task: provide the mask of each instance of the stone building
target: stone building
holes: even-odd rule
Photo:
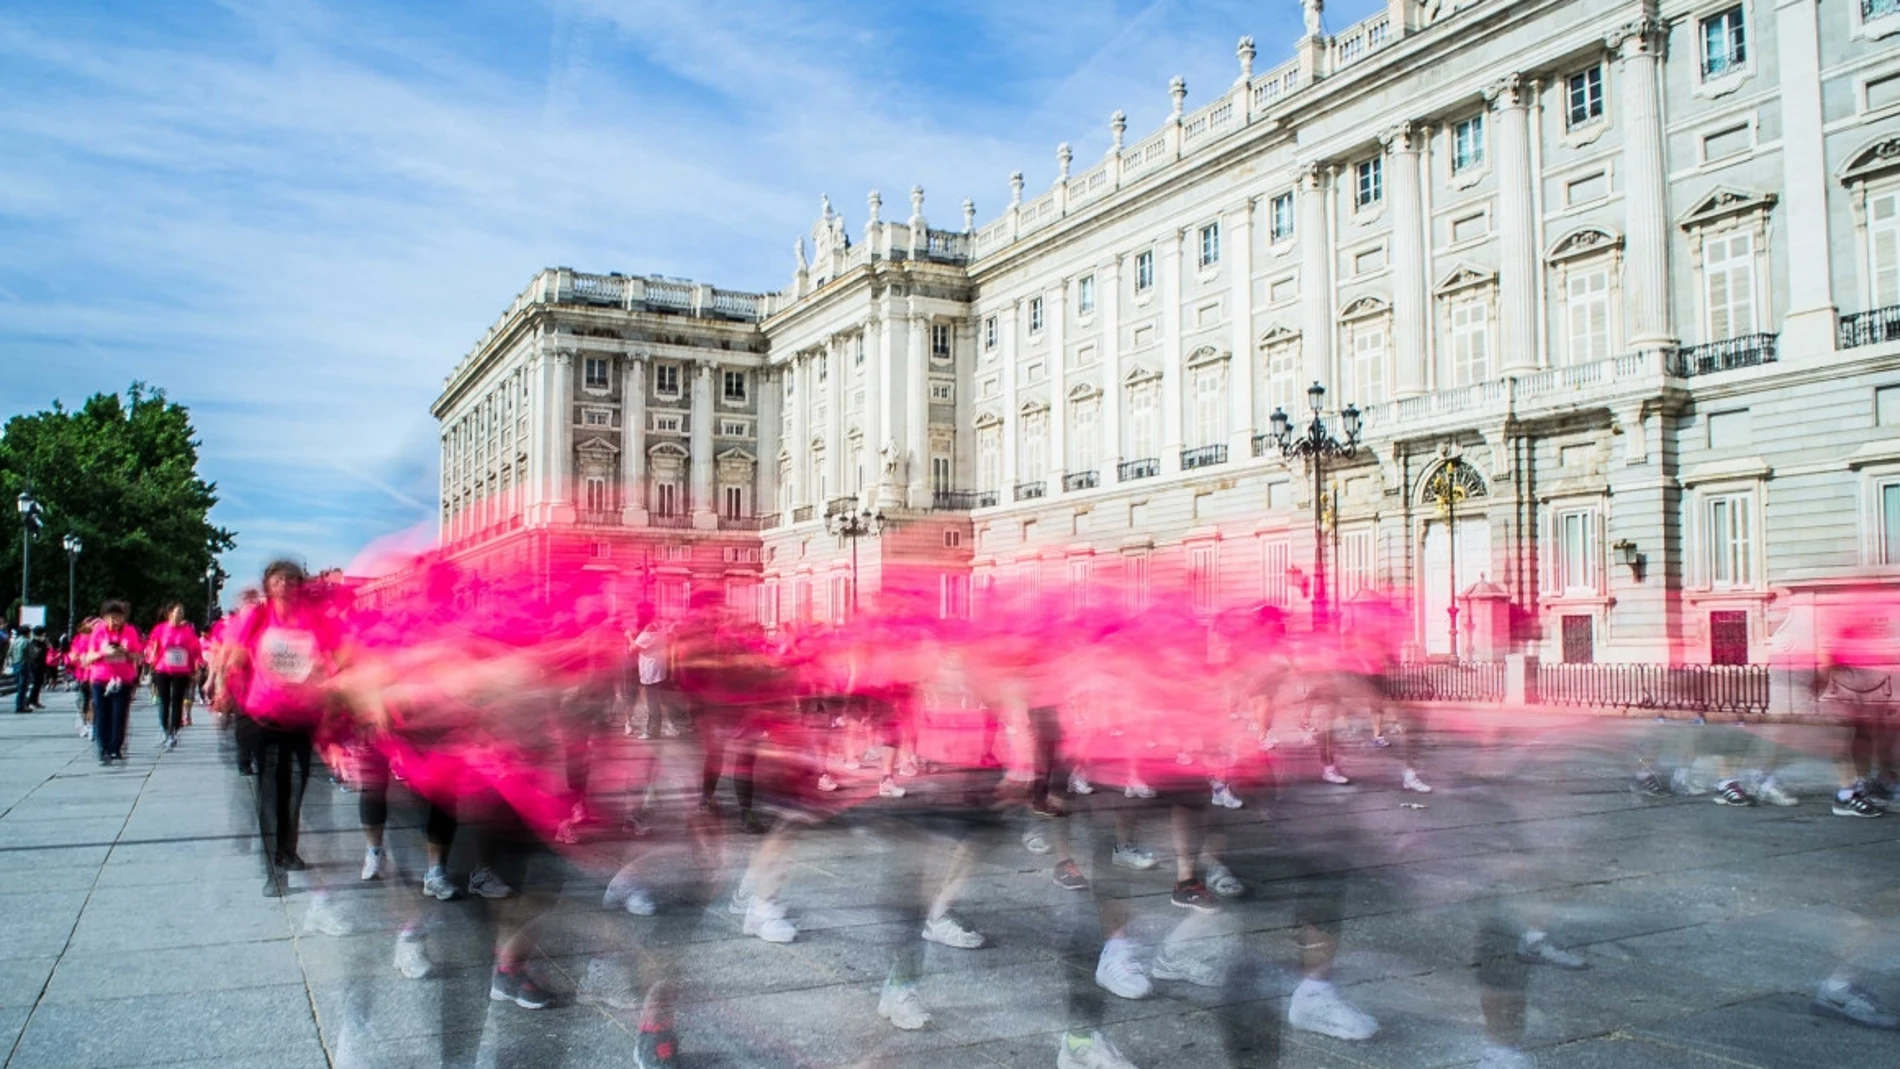
[[[1259,71],[1252,39],[1240,40],[1236,79],[1193,109],[1178,78],[1163,127],[1132,138],[1117,111],[1104,157],[1082,161],[1062,145],[1052,186],[1032,192],[1019,172],[1001,217],[933,230],[913,189],[908,219],[887,221],[875,192],[855,242],[829,200],[799,246],[792,285],[758,297],[654,280],[544,272],[454,375],[444,396],[444,538],[474,548],[569,523],[598,531],[616,570],[684,551],[668,581],[742,585],[767,623],[841,615],[858,586],[933,590],[943,613],[979,611],[993,583],[1067,589],[1077,606],[1167,583],[1189,589],[1203,608],[1276,601],[1296,615],[1372,596],[1401,599],[1413,614],[1414,654],[1683,663],[1757,661],[1793,640],[1807,607],[1900,569],[1900,0],[1533,0],[1429,3],[1393,0],[1381,14],[1330,36],[1308,0],[1308,30],[1287,62]],[[1335,436],[1350,402],[1363,427],[1355,454],[1313,469],[1283,457],[1270,431],[1276,409],[1303,427],[1313,383]],[[832,534],[844,513],[882,515],[862,539]]]

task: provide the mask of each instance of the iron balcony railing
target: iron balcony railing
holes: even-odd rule
[[[1144,458],[1122,462],[1118,466],[1118,481],[1127,481],[1155,476],[1159,474],[1159,458]]]
[[[1675,353],[1673,372],[1677,377],[1690,377],[1775,362],[1777,357],[1777,335],[1769,333],[1758,333],[1682,348]]]
[[[681,529],[690,529],[692,520],[688,514],[656,514],[649,515],[649,525],[656,528]]]
[[[756,531],[764,529],[768,525],[764,523],[764,517],[758,516],[728,516],[722,515],[718,522],[719,528],[723,530],[748,531]]]
[[[760,516],[760,530],[773,529],[781,526],[783,519],[783,514],[774,512]]]
[[[1041,498],[1045,496],[1045,484],[1042,480],[1032,482],[1020,483],[1015,486],[1014,496],[1015,500],[1020,501]]]
[[[620,526],[622,522],[622,516],[620,512],[607,510],[590,510],[579,513],[579,521],[582,525],[591,526]]]
[[[1472,662],[1429,661],[1404,663],[1395,669],[1391,681],[1395,698],[1403,701],[1502,702],[1505,691],[1505,665],[1501,662]]]
[[[1277,448],[1271,434],[1259,434],[1252,437],[1252,453],[1255,458],[1266,456],[1270,448]]]
[[[933,508],[939,510],[949,510],[966,511],[979,506],[980,493],[975,491],[949,490],[933,491],[932,500]]]
[[[795,507],[792,514],[794,523],[808,522],[814,518],[814,506],[807,505]]]
[[[824,514],[827,518],[837,515],[845,515],[857,512],[861,504],[857,497],[842,497],[833,499],[827,502]]]
[[[1900,14],[1900,0],[1861,0],[1861,12],[1864,21],[1896,14]]]
[[[1063,476],[1063,490],[1068,491],[1075,491],[1095,488],[1098,484],[1098,473],[1093,470],[1067,473]]]
[[[1536,676],[1539,700],[1546,704],[1614,707],[1720,713],[1766,712],[1770,689],[1768,668],[1764,665],[1665,665],[1634,663],[1540,664]]]
[[[1210,445],[1189,449],[1183,449],[1181,456],[1181,466],[1183,470],[1188,470],[1217,465],[1225,463],[1228,458],[1228,447],[1224,445]]]
[[[1900,340],[1900,305],[1841,316],[1837,325],[1838,348],[1845,349]],[[1900,10],[1900,0],[1892,0],[1896,10]]]
[[[1000,492],[993,490],[989,491],[982,491],[977,494],[976,507],[996,507],[1000,501]]]

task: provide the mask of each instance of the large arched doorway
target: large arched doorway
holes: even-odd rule
[[[1451,629],[1454,584],[1459,593],[1487,578],[1492,570],[1491,527],[1486,514],[1488,486],[1474,465],[1452,456],[1431,467],[1417,485],[1416,495],[1421,521],[1415,559],[1418,588],[1414,594],[1421,645],[1427,656],[1448,656],[1454,652]],[[1470,656],[1470,620],[1463,604],[1458,605],[1456,653],[1463,659]]]

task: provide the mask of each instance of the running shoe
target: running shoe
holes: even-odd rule
[[[426,978],[432,972],[433,964],[427,955],[424,935],[418,931],[404,931],[398,935],[394,956],[394,966],[403,977],[414,980]]]
[[[1245,892],[1245,884],[1235,876],[1229,868],[1217,861],[1207,867],[1206,885],[1218,896],[1224,898],[1238,897]]]
[[[1202,882],[1192,879],[1176,882],[1170,898],[1171,904],[1178,907],[1203,912],[1212,912],[1219,909],[1218,899]]]
[[[948,913],[927,919],[921,934],[925,940],[956,949],[974,950],[983,947],[987,941],[983,935]]]
[[[1111,856],[1111,863],[1118,867],[1139,871],[1154,869],[1157,863],[1155,856],[1151,850],[1134,843],[1117,843],[1113,849]]]
[[[1402,778],[1402,788],[1407,791],[1424,794],[1432,793],[1432,787],[1424,782],[1416,771],[1408,768],[1404,770]]]
[[[1740,787],[1738,782],[1731,780],[1721,783],[1713,799],[1716,804],[1727,806],[1750,807],[1756,805],[1756,800]]]
[[[1086,891],[1090,885],[1073,860],[1065,860],[1056,865],[1052,874],[1053,881],[1065,890],[1076,891]]]
[[[1138,779],[1132,779],[1124,788],[1125,797],[1133,799],[1153,799],[1156,795],[1155,790]]]
[[[1572,971],[1588,969],[1588,962],[1581,957],[1557,947],[1543,934],[1532,935],[1528,933],[1519,940],[1515,955],[1519,961],[1529,964],[1539,964]]]
[[[1846,799],[1837,795],[1832,807],[1833,815],[1845,817],[1872,818],[1883,816],[1886,811],[1862,793],[1856,791],[1848,793]]]
[[[930,1024],[931,1016],[923,1006],[915,983],[897,983],[887,982],[881,992],[876,1012],[899,1030],[912,1031],[919,1030]]]
[[[1104,945],[1095,974],[1096,984],[1122,999],[1137,1000],[1148,998],[1152,993],[1152,985],[1148,976],[1134,955],[1132,945],[1124,939],[1110,939]]]
[[[1068,790],[1070,794],[1081,796],[1093,795],[1095,789],[1084,771],[1079,767],[1072,770],[1068,782]]]
[[[382,847],[367,847],[360,879],[366,881],[380,879],[385,873],[387,866],[387,856]]]
[[[1668,784],[1653,771],[1646,770],[1637,774],[1634,785],[1637,791],[1649,797],[1670,797],[1673,793]]]
[[[1244,803],[1232,791],[1227,783],[1219,781],[1214,781],[1211,799],[1211,803],[1215,806],[1228,809],[1237,809],[1242,807]]]
[[[502,899],[510,897],[515,893],[490,867],[483,866],[474,870],[470,875],[468,883],[468,890],[470,894],[490,899]]]
[[[907,793],[906,789],[898,785],[892,777],[886,776],[879,782],[878,795],[884,798],[903,798]]]
[[[743,811],[741,818],[741,828],[744,833],[750,835],[763,835],[770,829],[767,821],[754,811],[749,808]]]
[[[1059,1041],[1057,1069],[1137,1069],[1100,1031],[1092,1031],[1087,1037],[1078,1037],[1072,1034],[1065,1034]]]
[[[491,977],[490,1001],[505,1002],[511,1001],[523,1009],[536,1010],[546,1008],[551,1002],[550,995],[522,971],[504,972],[498,968]]]
[[[1799,804],[1799,799],[1781,787],[1773,777],[1765,778],[1759,785],[1755,796],[1761,802],[1780,807],[1791,807]]]
[[[1154,959],[1150,971],[1152,978],[1157,980],[1186,982],[1200,987],[1221,988],[1224,978],[1224,971],[1215,955],[1192,956],[1171,954],[1164,948]]]
[[[1367,740],[1366,745],[1369,748],[1376,748],[1382,749],[1390,747],[1390,741],[1384,735],[1374,735]]]
[[[295,851],[277,856],[276,863],[279,868],[287,872],[307,871],[308,865]]]
[[[440,901],[449,901],[459,898],[461,894],[460,890],[455,886],[446,870],[440,867],[432,867],[426,872],[422,885],[422,893],[426,896],[431,896]]]
[[[839,787],[838,781],[828,773],[823,773],[819,778],[817,782],[817,790],[828,793],[837,791]]]
[[[1065,816],[1066,812],[1055,798],[1048,796],[1031,801],[1029,808],[1030,812],[1038,817],[1054,819]]]
[[[785,908],[774,901],[754,897],[746,912],[742,927],[743,933],[749,936],[755,936],[768,943],[789,944],[795,940],[797,933],[795,925],[787,919]]]
[[[1288,1022],[1292,1028],[1344,1040],[1358,1041],[1371,1038],[1379,1029],[1375,1019],[1344,1001],[1330,982],[1307,978],[1298,985],[1289,1003]]]
[[[633,1055],[634,1069],[677,1069],[677,1041],[670,1030],[653,1030],[642,1028],[637,1034]]]
[[[1475,1069],[1535,1069],[1535,1062],[1529,1054],[1516,1048],[1487,1043]]]
[[[1837,1017],[1867,1027],[1885,1030],[1900,1030],[1900,1017],[1883,1010],[1868,993],[1843,980],[1830,978],[1819,987],[1810,1005],[1811,1012],[1817,1015]]]
[[[1340,772],[1335,765],[1325,765],[1322,770],[1321,779],[1328,784],[1341,785],[1347,785],[1351,783],[1350,778]]]

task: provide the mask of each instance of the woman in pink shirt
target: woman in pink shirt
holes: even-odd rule
[[[93,738],[93,715],[91,685],[91,669],[85,660],[92,638],[92,632],[99,622],[97,617],[90,616],[81,622],[75,634],[70,638],[66,652],[66,658],[78,696],[79,714],[76,726],[82,738]]]
[[[141,651],[144,647],[139,632],[127,620],[129,612],[126,602],[114,600],[106,602],[102,608],[102,621],[94,627],[82,662],[89,667],[94,711],[94,735],[101,765],[109,765],[113,760],[123,761],[130,704],[138,679]]]
[[[145,656],[151,666],[164,750],[176,749],[178,731],[183,724],[183,711],[198,668],[203,660],[203,651],[195,628],[186,620],[183,605],[175,603],[168,608],[164,620],[153,629]]]

